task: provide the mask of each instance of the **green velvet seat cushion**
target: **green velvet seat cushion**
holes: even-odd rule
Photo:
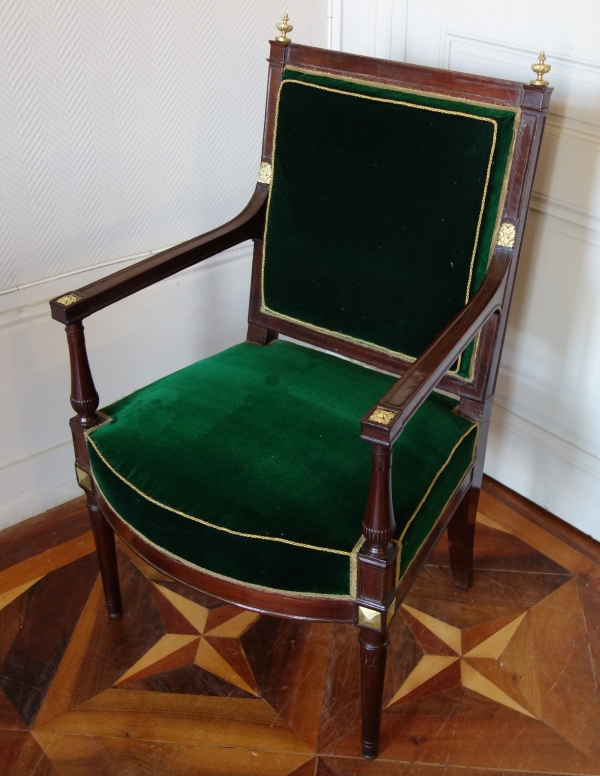
[[[282,340],[265,347],[243,343],[168,376],[103,409],[110,420],[88,434],[88,443],[93,477],[106,500],[132,529],[172,555],[209,572],[251,585],[299,593],[334,595],[352,595],[352,554],[359,543],[370,478],[370,448],[359,439],[361,417],[391,387],[395,378],[324,353]],[[477,426],[452,411],[456,401],[434,393],[412,420],[396,444],[394,456],[394,498],[399,537],[407,529],[402,541],[402,566],[405,570],[472,462]]]
[[[418,357],[466,303],[481,282],[488,265],[516,123],[514,110],[360,83],[286,68],[279,98],[263,270],[263,310],[276,316],[297,321],[332,334],[412,359]],[[472,344],[454,368],[464,378],[471,376]]]

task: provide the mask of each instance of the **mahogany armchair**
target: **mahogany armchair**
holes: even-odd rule
[[[522,237],[551,89],[317,49],[272,40],[262,159],[257,187],[246,209],[226,225],[50,302],[53,317],[66,325],[72,376],[73,435],[78,482],[86,493],[109,615],[118,619],[121,605],[113,531],[159,571],[220,599],[274,616],[353,623],[360,629],[363,756],[377,757],[388,625],[443,531],[448,527],[451,565],[456,585],[467,590],[472,581],[474,529],[493,395]],[[82,320],[97,311],[245,240],[254,240],[254,254],[247,341],[140,389],[101,411],[86,354]]]

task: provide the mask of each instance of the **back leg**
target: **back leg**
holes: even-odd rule
[[[455,584],[462,589],[469,589],[473,581],[473,559],[475,526],[480,489],[471,486],[463,498],[448,525],[449,552],[451,568]]]

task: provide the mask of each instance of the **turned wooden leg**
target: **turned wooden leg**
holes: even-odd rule
[[[471,487],[465,495],[448,525],[449,552],[451,568],[455,584],[462,589],[469,589],[473,582],[473,559],[475,527],[479,494],[479,488]]]
[[[94,537],[108,614],[111,619],[119,619],[122,614],[122,605],[116,553],[114,532],[103,515],[92,493],[87,493],[87,504]]]
[[[359,636],[361,660],[362,752],[364,758],[370,760],[378,756],[387,647],[388,641],[387,624],[394,611],[396,594],[395,581],[399,561],[398,548],[394,542],[395,524],[392,502],[391,480],[392,450],[390,445],[376,443],[371,445],[371,478],[369,494],[363,526],[364,542],[358,553],[357,596],[357,621],[361,626]]]
[[[108,613],[111,619],[118,619],[122,614],[122,607],[116,553],[114,533],[101,512],[94,494],[91,479],[90,466],[84,432],[102,423],[102,417],[97,414],[99,399],[92,376],[88,359],[83,326],[80,320],[66,326],[67,339],[69,350],[71,373],[71,405],[77,414],[70,422],[75,452],[75,467],[79,484],[86,493],[88,511],[94,537]]]
[[[374,759],[378,756],[382,708],[387,646],[389,640],[387,634],[364,628],[359,632],[359,638],[361,657],[361,696],[362,718],[362,754],[365,759]]]

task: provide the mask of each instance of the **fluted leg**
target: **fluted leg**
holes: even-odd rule
[[[479,488],[471,487],[464,497],[448,525],[449,552],[451,568],[455,584],[462,589],[469,589],[473,582],[473,561],[475,526],[479,493]]]
[[[361,695],[362,717],[362,754],[365,759],[373,759],[377,757],[379,745],[387,646],[389,640],[387,634],[364,628],[359,632],[359,638],[361,657]]]
[[[87,493],[87,504],[95,542],[107,609],[110,619],[119,619],[122,614],[122,605],[116,553],[114,532],[104,517],[92,493]]]

